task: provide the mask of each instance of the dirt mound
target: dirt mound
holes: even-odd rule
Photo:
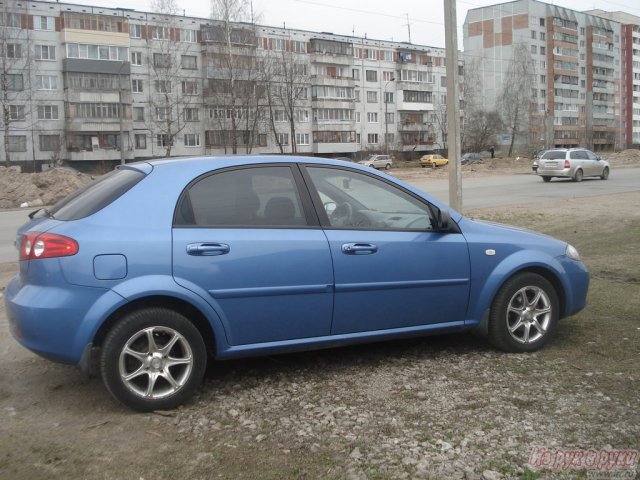
[[[23,206],[31,206],[51,205],[91,181],[91,177],[70,168],[56,168],[40,173],[20,173],[5,167],[0,167],[0,208],[13,208]]]

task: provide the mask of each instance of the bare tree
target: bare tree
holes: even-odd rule
[[[4,1],[0,14],[0,73],[1,77],[0,90],[0,107],[2,111],[1,119],[4,136],[4,162],[7,167],[11,166],[12,152],[18,150],[26,149],[26,135],[11,135],[15,132],[24,132],[28,130],[28,124],[31,120],[30,109],[30,80],[29,76],[31,61],[29,44],[26,29],[22,28],[23,19],[15,0]]]
[[[166,157],[171,156],[171,152],[178,136],[187,127],[189,118],[189,109],[195,106],[201,87],[201,81],[197,76],[196,32],[180,29],[177,23],[178,8],[175,0],[152,0],[152,8],[159,16],[161,20],[155,26],[150,26],[146,36],[148,42],[153,45],[152,56],[149,60],[150,70],[149,102],[151,109],[148,119],[149,129],[159,137],[158,145],[164,148]],[[192,76],[184,72],[196,72]],[[194,38],[185,38],[190,35]]]
[[[495,138],[503,128],[502,120],[499,113],[495,111],[474,110],[467,118],[467,128],[466,130],[464,148],[468,151],[478,152],[489,149],[495,142]]]
[[[513,49],[513,54],[504,77],[501,97],[498,102],[501,108],[503,120],[511,135],[511,139],[508,156],[512,156],[517,137],[526,134],[528,129],[531,94],[535,72],[535,65],[529,50],[525,44],[514,44]]]
[[[239,145],[244,145],[249,153],[257,137],[257,128],[259,116],[258,108],[261,104],[262,90],[259,81],[256,52],[257,44],[255,29],[253,25],[255,18],[250,0],[212,0],[212,17],[216,22],[204,30],[204,40],[207,44],[207,77],[206,94],[214,103],[213,107],[222,113],[217,119],[220,129],[220,136],[226,151],[229,146],[232,154],[237,154]]]

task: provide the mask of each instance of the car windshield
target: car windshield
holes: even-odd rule
[[[565,151],[548,151],[543,154],[541,158],[544,159],[548,159],[552,160],[559,159],[563,159],[567,156]]]

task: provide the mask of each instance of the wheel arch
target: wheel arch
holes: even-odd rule
[[[121,306],[111,313],[102,323],[94,335],[93,342],[94,347],[101,347],[109,331],[123,318],[128,314],[132,312],[150,307],[160,307],[172,310],[185,316],[199,331],[204,341],[208,357],[211,358],[215,356],[217,352],[216,343],[216,336],[210,323],[206,316],[196,307],[192,304],[182,299],[166,295],[154,295],[138,298]]]

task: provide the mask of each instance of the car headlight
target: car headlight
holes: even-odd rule
[[[580,257],[578,252],[576,248],[569,244],[567,244],[566,250],[565,252],[566,256],[574,260],[579,261]]]

